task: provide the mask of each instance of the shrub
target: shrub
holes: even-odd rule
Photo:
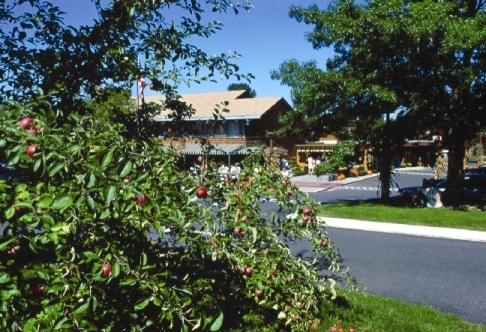
[[[153,140],[130,139],[119,135],[125,130],[121,124],[104,122],[96,132],[86,130],[84,124],[95,121],[91,117],[69,116],[60,127],[52,111],[34,115],[14,107],[2,109],[1,130],[7,142],[1,156],[13,167],[22,170],[26,176],[13,186],[0,180],[0,202],[8,222],[0,241],[2,257],[0,288],[4,305],[1,310],[3,331],[17,325],[24,330],[108,330],[172,330],[181,327],[196,329],[242,327],[265,316],[275,330],[305,330],[311,322],[316,322],[320,303],[332,297],[335,282],[318,277],[314,264],[294,258],[288,250],[287,241],[308,238],[318,259],[329,261],[329,270],[337,272],[339,258],[315,214],[317,203],[301,194],[291,182],[284,181],[270,162],[261,165],[262,153],[250,156],[243,163],[249,166],[242,171],[242,177],[252,178],[251,183],[238,182],[233,187],[219,180],[216,164],[206,156],[204,163],[211,165],[197,176],[182,172],[177,166],[180,156],[174,151],[162,151]],[[291,212],[289,191],[299,198],[296,220],[275,215],[265,218],[257,201],[264,196],[274,196],[283,210]],[[204,273],[207,259],[226,270],[224,277],[190,278],[194,272]],[[32,135],[16,127],[20,116],[34,117],[36,128],[45,128],[41,135]],[[206,199],[197,199],[196,192],[201,186],[209,189]],[[30,144],[38,145],[31,159],[25,153]],[[310,213],[302,209],[311,206]],[[215,208],[214,202],[223,208]]]
[[[229,61],[238,54],[210,56],[187,41],[194,35],[209,36],[220,28],[218,22],[202,23],[203,9],[198,1],[131,1],[95,2],[99,17],[90,26],[74,27],[64,26],[61,9],[46,1],[13,0],[15,11],[3,10],[0,14],[4,52],[14,56],[0,58],[2,78],[0,124],[0,160],[7,162],[19,175],[15,181],[0,178],[0,206],[6,223],[0,238],[0,293],[2,298],[0,331],[170,331],[246,329],[258,323],[260,329],[304,331],[319,319],[316,315],[322,303],[333,296],[335,280],[319,277],[316,269],[326,267],[330,277],[339,270],[339,256],[315,214],[318,204],[303,194],[276,169],[275,157],[262,150],[245,159],[240,182],[221,182],[215,162],[204,154],[200,175],[181,170],[181,154],[175,150],[163,150],[154,138],[153,116],[161,111],[160,107],[129,98],[132,83],[146,74],[152,88],[165,97],[163,107],[171,121],[173,138],[191,133],[184,121],[195,111],[190,106],[180,102],[177,91],[178,83],[205,80],[218,73],[240,79],[252,76],[238,73],[238,67]],[[288,242],[302,239],[308,241],[312,248],[311,261],[297,259],[289,252]],[[283,212],[297,211],[295,219],[275,214],[268,216],[261,211],[259,200],[273,196]],[[250,5],[208,0],[205,5],[216,11],[247,9]],[[183,14],[178,22],[170,24],[164,15],[169,6],[179,7]],[[142,69],[137,60],[138,54],[145,54],[145,63]],[[26,117],[34,119],[23,122],[19,129],[19,120]],[[344,270],[340,276],[353,280]],[[214,117],[219,118],[220,110],[216,107]]]

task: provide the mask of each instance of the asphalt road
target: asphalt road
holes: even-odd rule
[[[486,258],[486,243],[440,239],[333,228],[328,228],[328,233],[343,257],[343,266],[349,267],[351,273],[357,277],[358,282],[365,284],[369,293],[376,294],[401,300],[405,302],[430,306],[440,311],[457,316],[466,321],[486,325]],[[323,204],[340,201],[377,199],[378,178],[370,178],[365,180],[332,189],[309,194]],[[399,187],[421,185],[423,177],[432,178],[431,169],[430,176],[421,172],[402,172],[395,179]],[[295,254],[304,258],[310,247],[303,241],[302,243],[293,243],[291,249]],[[275,210],[275,203],[267,202],[261,206],[268,213]]]
[[[454,315],[470,322],[486,325],[486,243],[439,239],[332,228],[328,228],[328,232],[332,240],[340,251],[343,258],[343,266],[349,267],[352,274],[356,276],[358,281],[365,284],[369,293],[376,294],[401,300],[405,302],[430,306],[440,311]]]
[[[312,193],[309,194],[318,201],[324,203],[343,201],[370,200],[375,200],[379,198],[379,181],[377,175],[366,179],[330,189]],[[398,188],[413,186],[421,186],[424,178],[428,179],[434,176],[432,169],[416,170],[407,171],[404,169],[397,172],[396,171],[392,177],[393,183],[391,187],[391,194],[392,196],[396,195]]]

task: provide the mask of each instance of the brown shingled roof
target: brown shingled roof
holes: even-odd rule
[[[183,101],[192,106],[197,112],[190,118],[193,120],[198,120],[202,119],[213,118],[214,109],[223,102],[226,101],[229,103],[226,107],[230,112],[222,114],[226,119],[247,118],[259,118],[281,100],[284,98],[280,97],[246,98],[245,90],[187,94],[181,95]],[[145,96],[145,102],[160,102],[165,96]],[[165,112],[162,112],[153,118],[156,120],[162,121],[166,119]]]

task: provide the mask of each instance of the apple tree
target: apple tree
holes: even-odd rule
[[[141,70],[134,57],[143,49],[148,65],[141,72],[158,84],[153,87],[168,96],[166,108],[173,110],[175,122],[190,115],[191,109],[178,101],[177,90],[180,79],[191,79],[206,67],[208,77],[219,71],[225,76],[239,75],[226,56],[208,57],[200,50],[182,42],[192,34],[207,36],[213,33],[214,23],[202,24],[203,9],[197,2],[120,0],[104,8],[95,0],[100,17],[93,25],[76,28],[64,25],[60,9],[47,2],[19,0],[10,8],[2,2],[0,17],[6,28],[0,32],[3,43],[0,71],[5,83],[1,86],[0,159],[8,164],[0,179],[0,209],[4,222],[0,239],[0,313],[1,331],[169,331],[251,329],[300,331],[319,328],[319,304],[332,299],[337,285],[333,278],[337,274],[352,285],[353,277],[339,267],[339,256],[316,214],[317,203],[303,193],[278,171],[271,155],[264,150],[248,156],[238,181],[227,179],[217,172],[216,164],[206,155],[201,157],[200,170],[194,173],[181,169],[179,151],[162,149],[159,142],[150,135],[150,114],[156,109],[142,104],[140,110],[127,95],[126,88],[140,76]],[[258,202],[267,197],[274,197],[285,214],[264,215]],[[311,250],[307,256],[297,259],[291,254],[289,243],[298,240],[307,241]],[[166,12],[176,6],[188,12],[178,25],[165,22]],[[207,1],[214,11],[239,8],[228,1]],[[168,62],[175,65],[169,70],[164,69]],[[31,9],[17,14],[25,6]]]

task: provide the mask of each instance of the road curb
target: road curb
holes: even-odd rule
[[[426,237],[459,240],[475,242],[486,242],[486,232],[475,231],[459,229],[454,229],[438,227],[432,227],[412,225],[395,224],[380,222],[354,220],[337,218],[319,217],[320,220],[324,221],[327,227],[349,229],[376,232],[389,233],[407,235]]]

